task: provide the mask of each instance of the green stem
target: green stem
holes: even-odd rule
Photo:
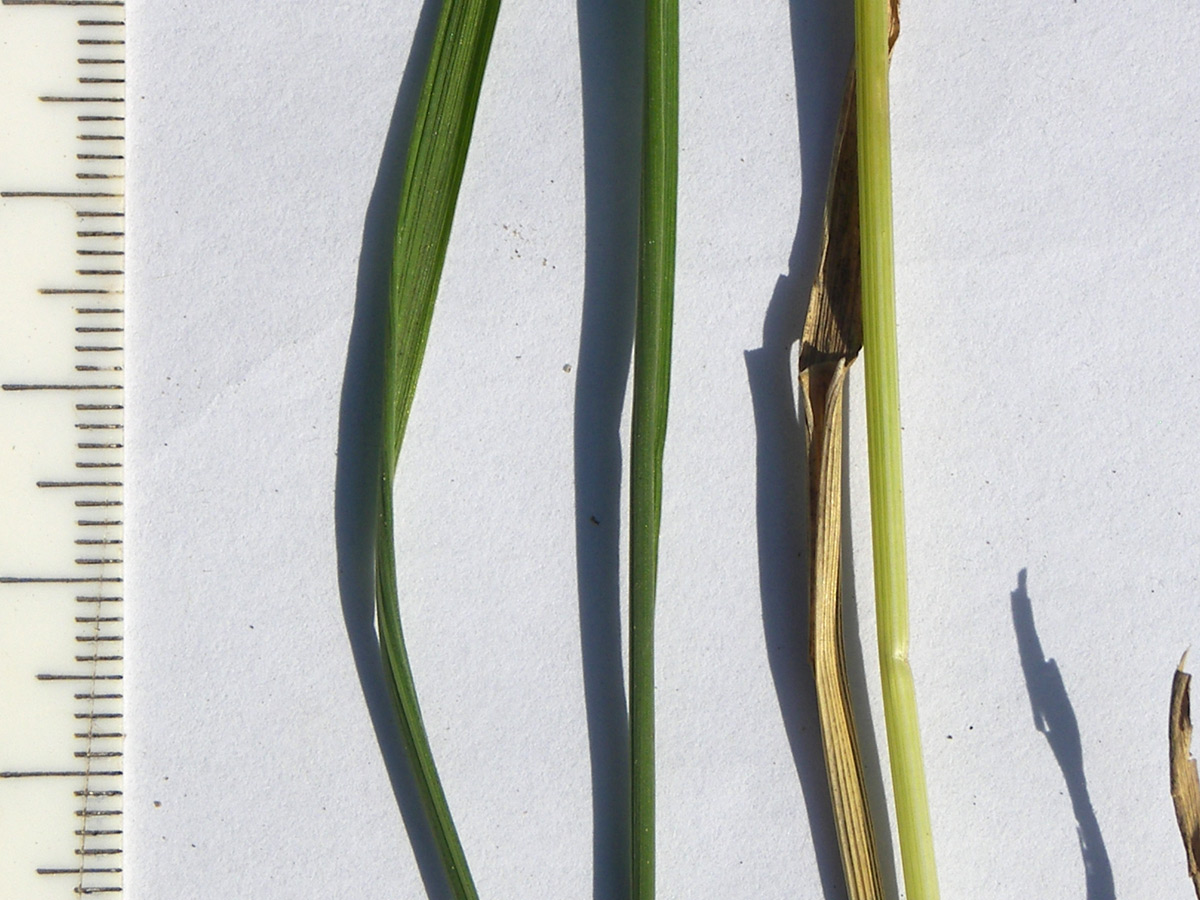
[[[667,419],[674,282],[676,205],[678,172],[678,0],[646,0],[645,69],[639,279],[634,358],[631,465],[630,556],[630,659],[632,900],[652,900],[655,890],[654,646],[653,635],[662,486],[662,464]]]
[[[401,628],[396,587],[396,566],[393,545],[391,478],[382,480],[380,503],[380,525],[376,550],[377,616],[385,674],[397,710],[402,739],[414,773],[414,778],[453,897],[457,900],[477,900],[478,896],[435,764],[423,722]]]
[[[856,65],[858,88],[858,144],[861,236],[863,337],[874,571],[878,636],[885,717],[904,881],[908,900],[938,900],[938,889],[912,673],[908,661],[908,613],[895,312],[888,83],[888,35],[890,16],[888,0],[856,0]]]
[[[501,0],[444,0],[410,142],[396,228],[385,341],[379,510],[376,534],[376,614],[385,674],[398,715],[400,730],[437,849],[455,900],[474,900],[478,897],[435,765],[420,710],[400,622],[394,541],[394,477],[427,341],[486,64]]]

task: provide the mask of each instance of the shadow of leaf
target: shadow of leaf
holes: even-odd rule
[[[1034,622],[1031,602],[1027,590],[1027,570],[1019,571],[1017,589],[1011,593],[1012,616],[1022,668],[1031,703],[1035,728],[1044,735],[1062,772],[1077,823],[1077,833],[1086,876],[1086,900],[1116,900],[1111,865],[1090,797],[1083,764],[1082,742],[1077,720],[1056,661],[1045,657]]]
[[[630,894],[630,807],[629,728],[623,670],[620,584],[621,484],[623,457],[619,432],[632,353],[637,275],[642,92],[642,0],[577,0],[585,163],[585,263],[583,304],[574,401],[574,457],[577,582],[584,691],[588,730],[593,816],[593,900],[625,900]]]
[[[441,0],[425,0],[390,121],[380,165],[364,219],[354,312],[341,391],[335,495],[335,529],[339,588],[343,619],[364,698],[390,781],[429,900],[450,900],[451,895],[400,736],[398,721],[386,681],[375,626],[374,544],[376,524],[382,401],[383,337],[397,212],[411,130],[441,7]]]

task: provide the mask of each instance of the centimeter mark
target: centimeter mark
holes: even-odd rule
[[[56,191],[0,191],[0,198],[120,198],[124,195],[119,193],[101,192]]]
[[[88,772],[78,770],[56,771],[38,771],[0,771],[0,779],[19,778],[76,778],[88,775],[92,777],[119,777],[123,775],[123,771],[115,770],[101,771],[95,770]]]
[[[2,384],[0,390],[6,391],[81,391],[104,390],[123,390],[123,384],[81,384],[77,385],[67,384]]]

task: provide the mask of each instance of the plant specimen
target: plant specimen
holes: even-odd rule
[[[376,539],[376,616],[385,673],[396,707],[403,740],[454,900],[475,900],[477,894],[438,774],[424,727],[401,628],[395,559],[393,482],[427,340],[486,64],[500,4],[499,0],[446,0],[440,15],[410,143],[396,227],[385,342],[379,518]]]
[[[673,303],[678,159],[678,0],[646,0],[645,68],[638,292],[634,349],[630,508],[630,680],[632,900],[652,900],[655,889],[654,625],[662,487],[662,465],[667,419]]]
[[[908,658],[908,601],[901,460],[892,224],[890,133],[888,94],[889,35],[896,27],[891,5],[885,0],[856,0],[856,63],[862,314],[873,561],[881,676],[898,837],[908,900],[936,900],[938,889],[912,674]]]
[[[875,561],[885,701],[903,859],[910,900],[933,900],[936,896],[911,682],[906,659],[906,620],[892,294],[889,154],[886,93],[887,56],[897,23],[894,3],[858,0],[858,67],[847,88],[827,218],[826,242],[801,356],[814,484],[813,623],[812,655],[821,699],[822,723],[842,849],[855,900],[880,897],[878,871],[845,681],[841,648],[839,560],[842,395],[846,371],[862,345],[866,359]],[[376,555],[377,614],[382,656],[417,783],[453,895],[459,900],[478,897],[425,734],[400,624],[394,542],[394,478],[428,333],[500,0],[445,0],[409,149],[397,224],[385,346],[383,437]],[[638,296],[634,356],[630,515],[631,876],[633,900],[652,900],[655,889],[654,626],[664,450],[669,389],[678,158],[678,0],[647,0]],[[855,82],[866,99],[856,105]]]
[[[843,645],[841,571],[844,390],[848,369],[862,350],[865,356],[873,536],[881,666],[905,881],[911,900],[933,900],[937,893],[911,675],[907,663],[907,623],[893,286],[887,84],[888,60],[899,32],[898,0],[858,0],[856,7],[856,68],[848,76],[835,144],[820,260],[801,341],[799,378],[808,438],[810,518],[810,658],[816,686],[822,741],[840,851],[850,900],[874,900],[884,897],[851,702]]]
[[[826,205],[822,251],[806,317],[799,359],[799,382],[808,444],[810,575],[809,586],[809,659],[816,689],[821,735],[839,848],[850,900],[880,900],[883,896],[876,845],[853,714],[843,643],[843,616],[841,576],[844,391],[849,368],[863,348],[860,285],[855,80],[852,72],[847,80],[834,148],[834,163]]]

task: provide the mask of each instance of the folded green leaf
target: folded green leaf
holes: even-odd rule
[[[402,736],[453,896],[458,900],[475,900],[477,894],[437,772],[422,719],[400,623],[394,542],[393,481],[428,336],[486,64],[501,0],[444,0],[409,147],[396,229],[385,340],[380,506],[376,537],[376,611],[384,668],[398,713]]]

